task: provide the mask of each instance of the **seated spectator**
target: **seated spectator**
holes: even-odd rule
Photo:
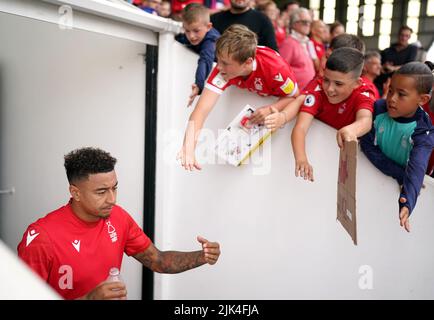
[[[182,12],[182,21],[185,34],[176,35],[176,40],[186,45],[194,51],[199,54],[198,64],[195,75],[195,82],[192,86],[192,92],[189,98],[187,106],[190,106],[197,95],[200,95],[204,87],[204,83],[210,72],[215,58],[215,43],[220,35],[218,31],[212,28],[212,24],[210,21],[209,9],[202,5],[195,3],[191,3],[184,8]]]

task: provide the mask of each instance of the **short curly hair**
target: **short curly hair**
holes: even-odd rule
[[[113,171],[117,160],[107,152],[97,148],[89,147],[86,147],[74,150],[64,156],[64,164],[68,180],[70,184],[88,178],[90,174],[105,173]]]

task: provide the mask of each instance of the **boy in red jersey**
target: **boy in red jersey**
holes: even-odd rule
[[[343,147],[343,141],[355,140],[369,131],[372,125],[372,116],[374,100],[374,93],[360,80],[364,59],[363,54],[357,49],[344,47],[333,51],[327,61],[323,79],[319,79],[316,87],[312,86],[304,91],[305,98],[300,110],[296,123],[292,132],[292,145],[296,164],[295,169],[295,175],[300,176],[307,180],[313,181],[313,169],[308,160],[305,150],[305,138],[313,119],[316,118],[337,129],[337,142],[339,147]],[[275,117],[270,117],[265,121],[266,126],[273,130],[293,119],[297,108],[289,105]]]
[[[250,120],[254,124],[262,123],[267,115],[271,114],[271,107],[280,111],[298,95],[298,88],[293,74],[289,66],[279,54],[271,49],[257,46],[256,34],[243,25],[231,25],[216,42],[216,54],[218,62],[206,82],[205,87],[189,120],[184,139],[183,146],[177,157],[186,170],[202,169],[195,159],[195,150],[198,136],[208,115],[225,89],[232,85],[254,92],[262,96],[274,95],[280,98],[272,104],[257,109]]]
[[[117,189],[118,182],[114,168],[116,159],[100,149],[90,148],[83,148],[73,151],[65,156],[65,165],[71,198],[67,204],[33,223],[27,228],[18,247],[18,255],[45,281],[65,299],[125,299],[127,294],[125,285],[121,282],[105,282],[111,268],[115,267],[121,269],[123,254],[131,256],[153,271],[163,273],[178,273],[197,267],[206,263],[215,264],[220,254],[219,244],[200,237],[196,238],[202,244],[202,250],[193,252],[159,251],[126,211],[116,205]]]

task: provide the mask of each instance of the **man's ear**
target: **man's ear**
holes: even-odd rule
[[[424,105],[430,101],[431,95],[429,94],[421,94],[420,96],[420,100],[419,105],[423,106]]]
[[[71,196],[74,200],[79,202],[80,200],[80,191],[78,187],[72,184],[70,184],[69,189]]]
[[[209,31],[212,27],[213,26],[212,22],[207,23],[207,24],[206,28],[207,26],[207,31]]]

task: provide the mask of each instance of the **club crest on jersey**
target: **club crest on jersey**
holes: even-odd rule
[[[263,86],[262,79],[260,78],[255,78],[254,83],[255,88],[257,91],[261,91],[263,90]]]
[[[108,228],[108,233],[110,238],[113,243],[117,241],[117,235],[116,230],[112,224],[111,223],[109,219],[106,223],[106,224]]]
[[[310,94],[306,96],[304,103],[304,105],[308,107],[312,107],[315,103],[315,96],[311,94]]]
[[[225,81],[221,74],[222,73],[218,73],[214,78],[211,83],[218,88],[221,89],[226,85],[227,81]]]

